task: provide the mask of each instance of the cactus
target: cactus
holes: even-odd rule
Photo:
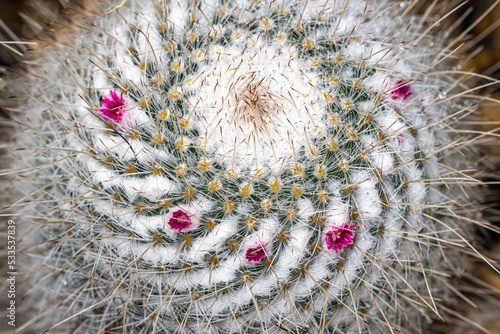
[[[471,166],[461,157],[471,138],[459,132],[461,119],[475,112],[475,103],[450,67],[446,38],[434,39],[427,19],[411,14],[412,1],[231,1],[213,0],[171,1],[129,0],[100,15],[83,33],[80,41],[57,47],[55,59],[37,67],[32,86],[33,96],[18,116],[19,173],[18,188],[25,191],[22,220],[33,223],[24,237],[34,262],[30,279],[37,284],[30,293],[45,314],[34,321],[51,332],[81,333],[355,333],[419,332],[427,319],[447,319],[443,302],[452,290],[444,276],[457,275],[464,258],[463,250],[476,251],[465,237],[469,227],[480,218],[469,187],[477,183],[467,171]]]

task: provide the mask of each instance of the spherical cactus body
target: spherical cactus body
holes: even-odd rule
[[[57,48],[55,60],[38,67],[32,98],[18,118],[20,159],[28,170],[20,181],[29,202],[23,219],[32,222],[29,232],[37,286],[32,293],[43,307],[59,313],[42,324],[53,333],[380,333],[421,331],[422,319],[446,318],[443,301],[448,292],[446,280],[463,257],[458,248],[472,249],[462,230],[477,214],[466,193],[474,179],[461,170],[470,168],[460,154],[470,138],[459,133],[459,119],[475,110],[453,71],[447,71],[449,50],[427,30],[429,20],[412,14],[411,1],[221,1],[217,0],[177,1],[129,0],[99,16],[74,43]]]

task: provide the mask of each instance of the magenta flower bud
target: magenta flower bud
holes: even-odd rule
[[[327,248],[337,253],[343,248],[353,244],[354,233],[351,229],[357,226],[356,224],[352,225],[345,224],[341,226],[334,226],[327,228],[329,229],[326,233],[326,240]]]
[[[109,95],[103,97],[102,102],[103,106],[97,109],[101,114],[101,115],[118,123],[121,123],[126,112],[125,107],[126,102],[122,92],[119,96],[116,91],[110,91]]]
[[[401,80],[396,81],[392,89],[390,90],[389,95],[392,99],[397,100],[406,100],[410,95],[411,97],[412,93],[409,84],[400,79]]]
[[[250,262],[257,262],[261,260],[265,255],[266,257],[266,250],[265,248],[262,244],[258,243],[254,244],[254,245],[247,249],[246,254],[246,259]]]
[[[398,146],[402,145],[405,139],[404,140],[404,135],[405,134],[399,133],[397,134],[393,137],[394,143],[398,145]]]
[[[168,223],[171,228],[176,230],[180,232],[191,227],[192,222],[190,217],[187,212],[184,211],[180,209],[172,213],[172,217],[169,219]]]

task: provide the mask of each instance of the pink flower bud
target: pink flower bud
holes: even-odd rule
[[[173,212],[171,217],[168,222],[169,226],[173,229],[180,231],[179,232],[189,228],[192,224],[191,219],[187,212],[183,210],[180,209]]]
[[[345,224],[341,226],[331,226],[326,228],[326,244],[328,249],[333,250],[336,254],[343,248],[353,244],[354,233],[351,229],[357,226],[356,224],[352,225]]]
[[[125,115],[126,111],[125,106],[126,102],[122,92],[119,97],[117,91],[110,91],[109,95],[103,97],[102,102],[103,106],[97,109],[101,114],[103,116],[116,122],[117,123],[121,123]]]
[[[412,93],[409,84],[400,79],[401,80],[396,81],[392,89],[390,90],[389,95],[392,99],[397,100],[406,100],[410,95],[411,97]]]
[[[256,243],[246,250],[246,259],[250,262],[256,262],[260,261],[263,257],[267,255],[266,248],[260,243]]]

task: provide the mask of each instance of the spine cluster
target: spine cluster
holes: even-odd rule
[[[40,243],[33,255],[44,268],[38,275],[41,293],[52,291],[62,298],[59,318],[52,323],[54,332],[91,333],[386,333],[418,325],[416,314],[441,317],[440,294],[444,286],[437,272],[450,271],[459,251],[455,248],[469,246],[457,229],[464,227],[464,217],[475,212],[465,201],[460,147],[467,138],[455,135],[456,117],[472,111],[470,102],[456,94],[456,78],[442,70],[444,54],[429,43],[431,36],[422,35],[424,20],[409,14],[413,1],[369,1],[141,1],[130,0],[99,18],[78,43],[58,50],[59,61],[46,65],[35,87],[30,114],[20,120],[23,133],[18,142],[31,152],[21,159],[31,169],[27,196]]]

